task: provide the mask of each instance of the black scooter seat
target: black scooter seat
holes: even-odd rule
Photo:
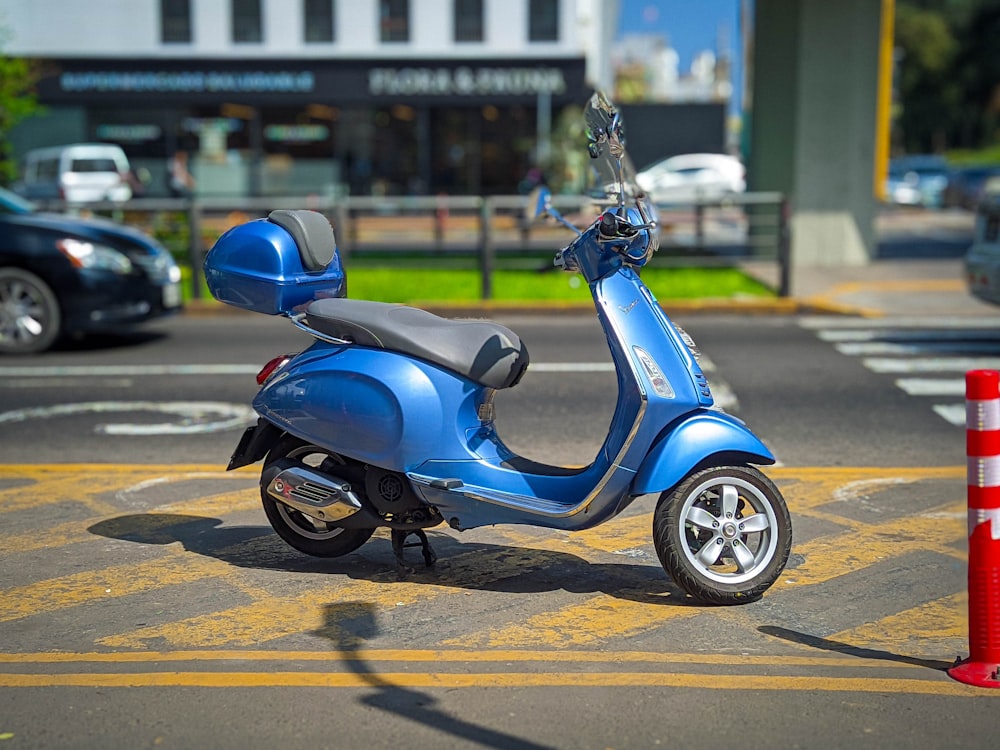
[[[402,305],[344,298],[327,298],[310,302],[305,311],[307,325],[318,332],[337,338],[351,341],[357,345],[397,351],[444,367],[487,387],[499,389],[511,387],[519,381],[529,363],[529,353],[520,338],[506,327],[490,321],[459,321],[447,319],[417,308]]]

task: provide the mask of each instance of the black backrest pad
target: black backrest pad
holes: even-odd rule
[[[290,233],[296,242],[304,267],[309,271],[323,271],[333,258],[336,250],[336,243],[333,230],[329,222],[323,214],[307,210],[276,210],[269,213],[268,220],[280,226]]]

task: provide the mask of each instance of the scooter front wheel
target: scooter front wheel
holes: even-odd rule
[[[757,600],[775,582],[785,567],[790,550],[792,534],[790,515],[779,491],[763,473],[751,466],[723,466],[695,471],[672,490],[663,493],[658,501],[653,520],[653,541],[660,562],[673,579],[695,600],[709,604],[740,604]]]
[[[311,517],[272,498],[267,492],[263,479],[260,488],[264,511],[273,529],[287,543],[294,548],[311,556],[330,558],[346,555],[362,546],[374,533],[374,528],[347,529]],[[306,466],[320,470],[335,471],[337,465],[343,465],[344,461],[340,456],[290,436],[286,436],[271,449],[264,464],[264,474],[271,464],[280,459],[293,459]]]

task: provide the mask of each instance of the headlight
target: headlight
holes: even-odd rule
[[[75,267],[87,269],[106,270],[117,274],[124,275],[131,273],[133,269],[132,263],[128,257],[120,252],[110,247],[72,238],[64,238],[55,243],[57,247],[70,261]]]

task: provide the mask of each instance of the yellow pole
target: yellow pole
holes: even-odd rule
[[[876,112],[876,123],[874,165],[874,196],[881,201],[885,201],[887,196],[885,186],[888,170],[892,100],[892,88],[894,53],[894,28],[895,0],[882,0],[880,29],[878,78]]]

